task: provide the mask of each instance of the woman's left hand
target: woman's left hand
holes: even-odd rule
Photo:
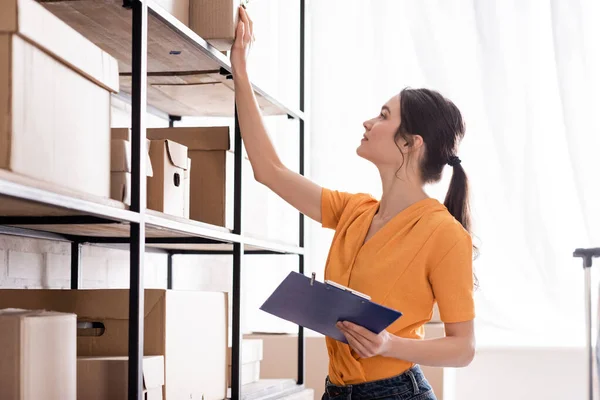
[[[368,358],[380,355],[384,355],[388,352],[391,345],[392,336],[388,331],[384,330],[380,334],[376,334],[363,327],[357,325],[347,321],[342,322],[338,322],[336,326],[337,326],[347,339],[350,346],[361,358]]]

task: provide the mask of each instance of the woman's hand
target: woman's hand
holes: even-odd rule
[[[230,56],[233,72],[234,75],[241,76],[247,74],[247,58],[252,44],[254,40],[253,27],[253,23],[244,7],[240,6],[239,9],[239,20],[236,31],[236,37],[231,50]]]
[[[388,331],[384,330],[380,334],[376,334],[362,327],[347,321],[342,322],[338,322],[336,326],[337,326],[347,339],[350,346],[361,358],[368,358],[380,355],[386,355],[390,348],[392,336]]]

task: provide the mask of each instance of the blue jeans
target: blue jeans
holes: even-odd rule
[[[430,385],[423,374],[420,367],[417,365],[400,375],[386,379],[354,385],[340,386],[334,385],[327,377],[325,392],[321,400],[437,400]]]

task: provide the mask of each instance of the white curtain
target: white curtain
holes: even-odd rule
[[[584,339],[583,273],[580,260],[571,258],[574,248],[600,244],[600,124],[597,117],[600,107],[600,7],[596,0],[504,0],[490,1],[311,0],[310,7],[311,95],[310,99],[311,133],[311,177],[322,185],[341,190],[370,192],[378,197],[382,191],[376,169],[354,154],[363,133],[362,121],[377,114],[381,105],[405,86],[434,88],[455,102],[462,111],[467,123],[467,133],[459,154],[471,181],[476,242],[482,253],[475,263],[480,285],[477,295],[477,332],[479,345],[583,345]],[[321,274],[332,234],[314,224],[310,225],[311,268]],[[443,183],[427,189],[442,201],[451,171],[446,171]]]

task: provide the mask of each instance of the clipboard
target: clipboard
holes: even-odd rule
[[[348,321],[361,326],[377,334],[381,332],[402,316],[402,313],[371,301],[369,297],[338,284],[329,282],[323,283],[307,277],[301,274],[292,271],[282,282],[260,308],[261,310],[278,317],[322,334],[347,344],[346,338],[336,326],[337,321]]]

